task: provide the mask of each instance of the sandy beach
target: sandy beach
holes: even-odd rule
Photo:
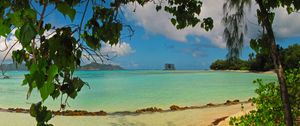
[[[241,104],[231,105],[225,106],[213,107],[198,109],[191,109],[187,110],[177,111],[159,113],[148,113],[137,115],[119,115],[97,116],[56,116],[49,122],[57,126],[116,126],[129,126],[127,125],[134,126],[203,126],[214,125],[211,123],[220,118],[233,115],[237,113],[242,113],[246,111],[254,109],[250,102],[249,103],[244,104],[244,110],[241,109]],[[10,126],[31,126],[35,125],[35,120],[27,113],[18,113],[0,112],[0,119],[1,125]],[[227,124],[221,121],[220,125],[225,125]]]
[[[275,74],[277,73],[273,70],[267,71],[256,71],[242,70],[208,70],[211,71],[219,71],[232,72],[247,73],[251,73],[266,74]]]

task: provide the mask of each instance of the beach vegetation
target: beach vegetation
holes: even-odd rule
[[[278,84],[277,83],[279,82],[266,82],[260,79],[255,80],[253,83],[259,87],[254,91],[257,95],[257,97],[252,98],[252,100],[256,107],[256,109],[251,111],[245,115],[244,115],[240,117],[232,117],[230,120],[230,125],[240,126],[261,125],[267,125],[278,126],[285,125],[284,117],[283,104],[281,101],[280,88]],[[294,125],[298,125],[300,124],[299,120],[300,116],[300,91],[299,93],[300,87],[300,67],[296,68],[290,69],[285,72],[287,79],[287,84],[289,96],[289,100],[291,104],[291,110],[292,114],[293,122]]]
[[[255,47],[265,53],[269,54],[272,58],[272,60],[278,80],[282,100],[284,109],[285,124],[288,126],[293,126],[293,121],[287,86],[285,72],[283,64],[281,60],[281,56],[276,43],[276,39],[273,28],[273,24],[276,14],[276,8],[284,8],[288,14],[295,13],[300,10],[300,1],[296,0],[234,0],[226,0],[223,7],[224,10],[223,15],[224,13],[223,23],[225,27],[224,32],[224,37],[227,44],[228,52],[227,56],[229,60],[233,57],[239,57],[241,53],[244,42],[245,35],[247,31],[247,24],[245,21],[246,9],[251,8],[252,2],[255,2],[258,8],[256,10],[257,22],[262,29],[262,35],[256,38],[252,38],[249,45],[256,45]]]
[[[300,66],[300,64],[298,64],[298,61],[300,61],[300,45],[298,44],[293,44],[295,45],[291,45],[287,48],[282,50],[282,58],[284,59],[282,59],[284,66],[286,69],[299,68]]]
[[[219,59],[215,61],[211,64],[210,69],[215,70],[240,70],[259,71],[269,71],[275,69],[274,65],[272,61],[272,57],[268,54],[260,51],[255,51],[255,49],[252,49],[256,52],[249,54],[248,60],[237,59],[233,60],[227,60],[229,59],[221,60]],[[281,47],[277,49],[281,51],[279,51],[281,56],[281,60],[283,64],[283,67],[287,69],[294,68],[298,68],[299,66],[298,61],[300,61],[300,45],[298,44],[294,44],[292,45],[291,45],[286,48]]]

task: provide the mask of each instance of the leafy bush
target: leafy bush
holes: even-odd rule
[[[273,69],[274,69],[274,67],[272,59],[270,55],[268,54],[256,54],[255,58],[253,60],[249,60],[249,62],[250,70],[255,71],[267,71]]]
[[[210,68],[214,70],[249,70],[249,65],[248,61],[245,61],[240,59],[236,59],[231,61],[229,60],[217,60],[211,64]]]
[[[266,83],[261,80],[262,79],[258,79],[253,82],[258,85],[258,89],[255,90],[258,96],[255,98],[253,98],[253,102],[256,106],[256,110],[252,110],[247,114],[243,116],[239,117],[234,117],[230,119],[230,125],[246,126],[253,125],[280,126],[285,125],[283,109],[283,105],[281,101],[279,84],[278,84],[274,82]],[[291,69],[286,71],[287,82],[288,90],[290,96],[290,100],[294,122],[296,125],[296,118],[300,118],[300,91],[299,93],[300,87],[300,68],[296,69],[295,67],[295,69]]]
[[[296,68],[300,67],[300,64],[298,64],[298,61],[300,61],[300,45],[298,44],[293,44],[295,45],[291,45],[287,48],[282,50],[283,63],[284,67],[288,69],[291,68]]]
[[[274,66],[271,55],[267,54],[269,53],[256,52],[256,55],[253,54],[255,53],[251,53],[250,52],[248,61],[246,60],[236,59],[232,61],[224,60],[217,60],[211,64],[210,69],[217,70],[241,70],[260,71],[268,71],[274,69]],[[283,65],[285,69],[297,68],[300,67],[300,64],[298,64],[298,61],[300,61],[300,45],[298,44],[293,44],[295,45],[291,45],[287,48],[277,48],[280,50],[281,58]]]

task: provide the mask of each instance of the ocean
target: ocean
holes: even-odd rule
[[[120,71],[76,71],[74,76],[79,76],[90,85],[90,88],[86,86],[79,93],[76,99],[69,99],[67,109],[78,109],[92,111],[96,111],[103,110],[107,112],[128,111],[134,111],[138,109],[150,107],[156,107],[166,109],[173,105],[185,106],[204,105],[208,103],[223,103],[227,100],[232,100],[236,99],[243,100],[247,100],[255,95],[254,91],[257,86],[252,83],[255,79],[260,78],[266,81],[276,81],[276,77],[275,74],[268,74],[246,73],[237,72],[217,71],[193,70],[179,70],[173,71],[151,70],[124,70]],[[10,71],[6,73],[12,78],[8,79],[0,79],[0,108],[15,108],[19,107],[24,108],[29,108],[31,103],[35,103],[41,100],[38,92],[34,90],[30,98],[26,101],[27,86],[21,86],[26,71]],[[57,110],[60,106],[60,99],[53,100],[50,96],[45,103],[50,109]]]

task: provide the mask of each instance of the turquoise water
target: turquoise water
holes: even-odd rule
[[[135,71],[77,71],[75,76],[79,76],[84,80],[88,82],[91,88],[89,89],[86,85],[75,100],[71,99],[69,101],[70,109],[83,109],[92,111],[103,110],[110,112],[121,111],[132,111],[137,109],[155,106],[162,108],[167,108],[174,104],[182,106],[201,105],[209,103],[222,103],[229,99],[233,100],[234,99],[246,100],[251,97],[255,96],[254,90],[256,86],[252,84],[252,81],[258,78],[268,81],[274,81],[276,77],[272,74],[241,73],[237,72],[205,71],[174,71],[139,70]],[[4,108],[13,107],[23,107],[28,108],[30,104],[39,100],[39,95],[35,90],[28,101],[26,98],[27,86],[21,86],[23,76],[26,72],[11,71],[6,74],[11,75],[11,79],[0,79],[0,107]],[[60,100],[58,99],[54,101],[49,97],[46,102],[50,107],[52,109],[59,109]]]

